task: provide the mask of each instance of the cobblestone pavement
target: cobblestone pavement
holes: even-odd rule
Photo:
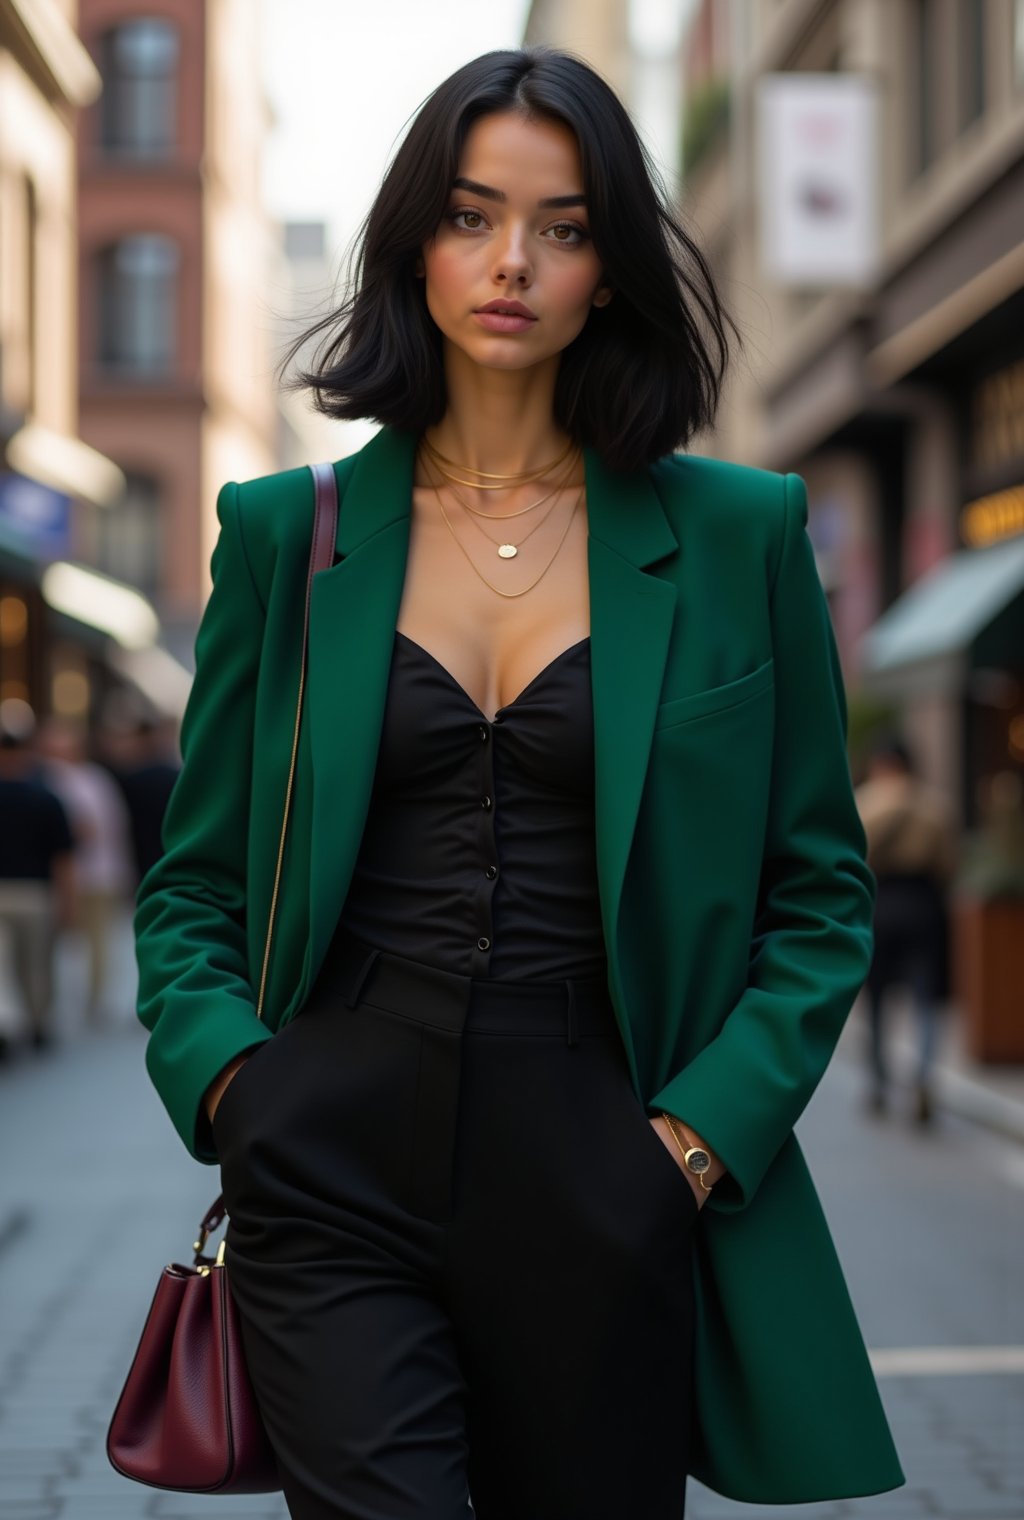
[[[287,1520],[281,1497],[180,1497],[135,1486],[111,1470],[103,1437],[162,1263],[188,1258],[194,1225],[217,1189],[217,1173],[189,1161],[144,1075],[144,1034],[125,1009],[106,1031],[77,1031],[71,1012],[73,981],[65,977],[62,1042],[42,1056],[18,1052],[0,1071],[0,1462],[0,1520],[221,1516],[226,1520]],[[918,1520],[1024,1520],[1024,1310],[1021,1293],[1024,1234],[1024,1149],[945,1116],[930,1134],[918,1133],[898,1114],[883,1122],[861,1118],[857,1012],[799,1129],[847,1274],[908,1478],[906,1488],[874,1498],[789,1508],[741,1505],[691,1483],[686,1520]],[[134,976],[122,945],[122,993]],[[1009,1370],[993,1370],[1000,1347]]]

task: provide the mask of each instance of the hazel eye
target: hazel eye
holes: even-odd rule
[[[446,212],[447,219],[460,230],[466,230],[473,231],[485,224],[485,218],[479,211],[468,208],[455,208]],[[472,225],[459,228],[459,221],[463,218],[476,218]]]
[[[560,242],[567,247],[580,247],[590,236],[583,228],[571,223],[556,223],[549,230],[553,235],[552,240]]]

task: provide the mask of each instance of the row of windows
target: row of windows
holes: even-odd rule
[[[175,360],[180,249],[172,239],[152,233],[127,237],[99,253],[96,267],[98,307],[98,360],[103,368],[136,376],[168,374]],[[100,41],[100,66],[104,84],[99,103],[99,139],[105,153],[125,157],[155,159],[171,155],[177,142],[177,85],[180,49],[177,30],[165,20],[142,17],[107,31]],[[160,554],[160,496],[158,483],[148,475],[128,471],[126,492],[116,506],[81,514],[90,562],[152,596],[158,593]]]
[[[176,144],[177,122],[176,100],[180,47],[177,29],[168,21],[153,17],[134,19],[108,30],[100,40],[100,64],[104,85],[100,100],[100,140],[104,151],[121,156],[156,158],[170,154]],[[956,49],[959,130],[964,130],[984,111],[986,91],[985,66],[986,0],[958,0]],[[934,0],[915,0],[914,22],[917,117],[915,125],[917,169],[927,167],[936,153],[935,103],[931,89],[941,19]],[[1024,0],[1014,0],[1014,48],[1017,81],[1024,81]]]

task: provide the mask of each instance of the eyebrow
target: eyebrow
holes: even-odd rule
[[[500,202],[507,202],[507,195],[502,191],[467,178],[459,176],[454,179],[452,189],[460,188],[485,198]],[[581,193],[572,193],[567,195],[550,197],[539,200],[536,205],[541,208],[549,208],[579,206],[586,206],[586,197]]]

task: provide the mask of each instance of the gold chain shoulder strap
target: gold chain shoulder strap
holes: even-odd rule
[[[338,507],[337,481],[333,466],[329,461],[308,466],[314,479],[315,505],[313,531],[305,598],[301,661],[291,754],[284,809],[258,996],[257,1017],[262,1019],[262,1015],[273,928],[276,911],[297,754],[306,670],[311,589],[314,573],[332,566],[337,527]]]

